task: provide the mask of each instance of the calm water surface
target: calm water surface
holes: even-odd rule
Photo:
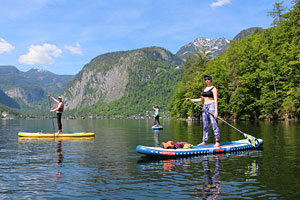
[[[300,124],[296,122],[241,122],[232,124],[243,131],[259,138],[263,138],[265,142],[262,149],[258,150],[241,152],[233,154],[202,156],[178,159],[157,160],[148,158],[136,153],[135,149],[138,144],[156,146],[165,140],[184,141],[196,144],[201,142],[203,124],[172,120],[162,120],[163,130],[158,131],[151,130],[152,120],[63,120],[64,131],[76,131],[95,132],[96,136],[92,138],[72,139],[38,139],[18,138],[17,131],[36,132],[53,132],[52,120],[0,120],[0,199],[159,199],[163,198],[190,199],[296,199],[300,199],[300,159],[298,155],[300,150]],[[220,124],[222,141],[229,141],[242,139],[241,134],[224,124]],[[214,141],[213,134],[210,134],[210,143]]]

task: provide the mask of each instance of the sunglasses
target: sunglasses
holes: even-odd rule
[[[205,82],[207,80],[212,80],[209,78],[205,78]]]

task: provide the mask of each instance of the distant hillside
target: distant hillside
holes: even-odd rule
[[[13,99],[8,96],[0,89],[0,104],[3,104],[7,106],[7,107],[14,108],[20,108],[20,105]]]
[[[180,78],[183,70],[179,67],[183,64],[182,60],[165,49],[158,47],[151,47],[136,50],[116,52],[104,54],[96,57],[82,69],[70,83],[64,91],[63,95],[65,104],[67,109],[79,109],[78,115],[97,114],[107,116],[127,116],[144,112],[152,108],[152,104],[159,104],[163,109],[168,104]]]
[[[22,73],[14,66],[8,65],[0,65],[0,75],[5,75],[14,74],[18,74]]]
[[[258,27],[251,27],[253,28],[249,28],[242,31],[233,38],[233,41],[239,41],[244,38],[254,33],[260,33],[265,29]]]
[[[32,69],[26,72],[19,71],[15,66],[3,65],[0,68],[0,87],[9,97],[14,98],[20,101],[21,109],[25,104],[27,107],[33,106],[37,102],[43,101],[43,98],[45,98],[47,93],[52,93],[50,94],[56,95],[60,94],[68,83],[71,81],[74,76],[72,75],[57,75],[51,72],[44,70],[36,69]]]

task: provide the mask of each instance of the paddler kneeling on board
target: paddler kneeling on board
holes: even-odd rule
[[[213,86],[212,85],[212,77],[209,75],[205,75],[204,78],[206,85],[203,92],[201,93],[201,97],[198,99],[192,99],[188,98],[185,100],[189,101],[196,102],[204,101],[203,112],[202,110],[203,130],[203,139],[202,143],[198,144],[200,146],[205,146],[208,140],[209,128],[210,122],[212,125],[212,129],[213,127],[214,134],[216,141],[216,143],[214,147],[219,147],[220,145],[219,140],[220,142],[220,133],[218,125],[218,119],[217,121],[218,115],[218,100],[217,89]],[[213,114],[211,114],[207,113],[209,112]]]
[[[55,109],[50,110],[50,112],[56,112],[57,116],[58,131],[57,134],[63,133],[62,132],[62,124],[61,120],[62,116],[62,113],[64,109],[64,105],[62,101],[62,97],[60,97],[60,96],[56,99],[50,95],[47,96],[49,97],[57,103]]]

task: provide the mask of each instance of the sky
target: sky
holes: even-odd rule
[[[283,1],[286,8],[291,8],[290,0],[279,1],[275,0],[0,0],[0,65],[14,65],[21,71],[25,72],[33,68],[47,70],[60,75],[75,75],[96,56],[106,53],[118,51],[124,51],[154,46],[162,47],[175,54],[183,46],[200,37],[215,39],[223,37],[229,40],[233,39],[240,31],[253,27],[270,28],[273,20],[267,13],[272,11],[274,3]]]

